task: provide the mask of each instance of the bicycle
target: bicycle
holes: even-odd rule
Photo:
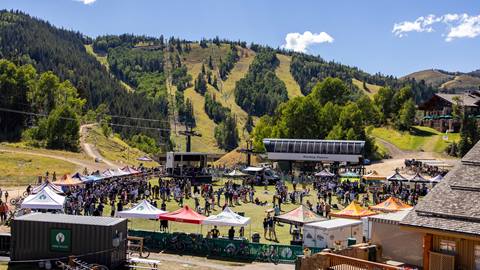
[[[268,262],[272,263],[276,265],[279,263],[280,259],[278,252],[277,254],[277,249],[275,246],[271,245],[269,246],[265,246],[258,252],[255,260],[264,262]]]

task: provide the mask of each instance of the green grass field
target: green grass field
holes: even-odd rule
[[[377,93],[381,86],[371,84],[367,83],[366,85],[368,90],[364,89],[363,86],[363,82],[354,78],[352,79],[352,83],[369,96],[372,96]]]
[[[261,243],[273,243],[263,238],[263,220],[266,215],[266,210],[272,208],[272,197],[274,193],[274,186],[268,186],[268,194],[264,194],[264,187],[255,187],[256,189],[255,197],[257,197],[262,201],[266,201],[269,203],[265,206],[260,206],[250,203],[243,204],[232,207],[235,212],[244,212],[246,217],[250,217],[252,222],[251,227],[251,233],[257,232],[261,234]],[[169,222],[170,230],[174,232],[177,231],[191,233],[199,232],[201,228],[204,235],[206,232],[212,228],[209,226],[203,226],[202,229],[199,225]],[[131,219],[129,222],[129,229],[152,230],[159,231],[159,221],[137,219]],[[276,226],[276,232],[280,244],[288,244],[291,239],[289,232],[289,225],[285,225],[283,226]],[[180,208],[176,202],[173,199],[169,202],[167,202],[167,211],[173,211]],[[298,207],[298,204],[289,204],[282,204],[283,213],[294,209]],[[308,200],[316,205],[317,200],[316,195],[312,194],[304,198],[304,203]],[[228,230],[231,227],[218,227],[222,235],[226,235]],[[190,199],[183,202],[193,208],[194,206],[194,199]],[[223,186],[224,180],[221,180],[214,185],[215,190]],[[250,226],[245,227],[245,233],[246,237],[250,237]],[[104,215],[110,215],[110,208],[107,206],[104,211]],[[213,214],[217,214],[221,211],[221,207],[216,206]],[[157,179],[152,180],[152,184],[158,184]],[[222,195],[221,200],[222,206],[224,202],[224,198]],[[203,208],[204,201],[202,198],[200,202]],[[161,200],[157,200],[158,206],[160,206]],[[289,190],[292,190],[292,186],[289,184]],[[236,228],[236,234],[238,234],[238,228]]]
[[[459,133],[448,133],[448,140],[444,140],[445,134],[439,132],[431,128],[419,126],[415,126],[411,132],[402,132],[389,128],[384,127],[371,129],[370,134],[375,137],[385,140],[393,144],[401,150],[416,151],[422,151],[420,150],[431,152],[443,153],[448,145],[453,142],[458,142],[460,138]]]
[[[74,173],[82,168],[72,163],[52,158],[37,156],[26,154],[4,152],[0,151],[0,182],[2,187],[23,186],[36,182],[39,175],[45,175],[46,170],[51,173],[56,172],[57,176]]]
[[[289,100],[290,99],[300,96],[303,96],[300,87],[293,77],[290,71],[291,56],[288,56],[280,54],[277,54],[277,58],[279,59],[280,63],[278,67],[276,68],[275,73],[277,77],[285,83],[288,93]]]

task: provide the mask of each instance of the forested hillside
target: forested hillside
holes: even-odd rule
[[[145,133],[159,139],[169,137],[168,126],[162,121],[166,119],[168,109],[165,100],[160,99],[156,100],[150,99],[143,93],[128,93],[115,77],[110,74],[95,58],[86,52],[84,45],[92,41],[80,33],[56,28],[48,23],[19,12],[0,11],[0,57],[8,59],[20,65],[31,64],[40,72],[51,71],[62,80],[68,80],[78,91],[79,96],[87,101],[81,111],[85,112],[89,109],[95,109],[101,104],[106,104],[110,114],[116,116],[142,118],[157,119],[158,122],[145,121],[139,124],[136,119],[111,117],[114,130],[126,137],[139,133]],[[32,111],[31,105],[21,105],[15,102],[14,107],[27,111]],[[162,129],[153,131],[145,128],[134,128],[130,126],[153,127]],[[19,139],[19,133],[15,132],[9,139]],[[12,113],[4,113],[2,118],[12,117]],[[3,107],[9,105],[3,103]]]
[[[320,106],[339,111],[343,110],[329,104],[328,100],[339,98],[334,105],[345,106],[351,101],[364,110],[364,118],[370,118],[368,124],[380,125],[389,124],[403,129],[409,127],[412,106],[429,98],[438,89],[423,79],[409,78],[398,79],[389,75],[367,73],[357,68],[326,60],[321,57],[281,50],[244,42],[223,40],[219,38],[190,41],[172,37],[151,37],[126,34],[101,36],[93,39],[76,32],[56,28],[48,23],[18,12],[0,11],[0,57],[12,61],[17,67],[20,78],[29,63],[36,69],[36,77],[47,71],[58,77],[58,84],[71,84],[84,104],[77,113],[81,122],[86,119],[101,120],[129,141],[136,135],[146,139],[153,138],[157,143],[156,149],[184,149],[185,138],[179,135],[179,131],[194,127],[203,137],[193,137],[193,150],[213,152],[230,151],[243,143],[248,138],[259,118],[265,115],[281,115],[298,112],[287,109],[289,99],[298,106],[303,105],[294,97],[311,96],[321,83],[326,83],[322,89],[329,89],[327,78],[338,78],[342,83],[339,89],[346,93],[337,97],[328,91],[315,95]],[[5,91],[1,107],[30,112],[39,112],[37,105],[26,100],[27,87],[19,78],[19,97]],[[42,117],[27,117],[21,114],[17,126],[7,131],[6,125],[1,127],[9,134],[2,134],[2,139],[19,140],[24,130],[39,124]],[[339,133],[340,127],[326,123],[314,137],[343,138],[352,136]],[[300,134],[283,132],[271,136],[312,137],[309,132]],[[1,119],[11,117],[13,112],[4,112],[0,114]],[[336,133],[331,133],[331,129],[336,129]]]

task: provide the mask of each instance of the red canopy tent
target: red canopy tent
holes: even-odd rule
[[[159,219],[162,220],[167,220],[177,222],[186,223],[197,224],[201,224],[203,220],[207,218],[191,209],[188,205],[185,205],[184,207],[175,211],[164,214],[159,215]]]

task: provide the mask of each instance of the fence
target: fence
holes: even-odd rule
[[[212,239],[208,239],[199,234],[171,233],[166,233],[147,231],[129,230],[129,236],[143,237],[145,246],[150,249],[164,250],[169,252],[176,253],[189,254],[201,256],[207,256],[246,261],[259,261],[277,263],[294,263],[299,255],[303,255],[303,246],[279,245],[273,245],[256,243],[252,243],[246,240]],[[320,252],[320,249],[311,248],[312,253]]]

